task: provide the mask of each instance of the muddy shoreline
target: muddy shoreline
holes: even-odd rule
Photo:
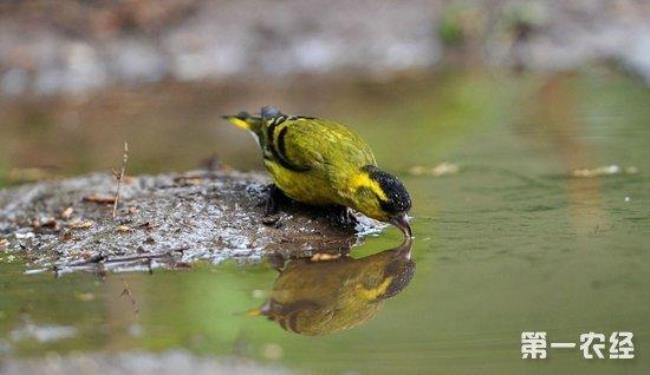
[[[115,177],[103,173],[62,180],[37,183],[0,191],[0,236],[3,240],[0,256],[6,261],[14,257],[24,257],[30,270],[62,273],[80,270],[150,270],[157,267],[186,267],[198,259],[216,263],[229,259],[256,261],[271,253],[291,257],[311,256],[314,252],[335,252],[346,251],[359,240],[356,230],[337,227],[320,211],[297,204],[286,206],[274,226],[265,225],[262,221],[268,179],[262,174],[231,171],[195,171],[182,174],[130,177],[124,180],[120,192],[120,198],[115,219],[112,215],[116,184]],[[357,226],[358,230],[369,232],[380,229],[368,220]]]

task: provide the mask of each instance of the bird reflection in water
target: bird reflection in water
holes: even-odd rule
[[[415,271],[415,264],[411,257],[412,240],[408,239],[398,247],[383,251],[373,255],[358,259],[345,255],[335,259],[314,261],[313,258],[301,258],[275,264],[280,273],[275,282],[268,301],[260,307],[250,311],[250,315],[260,315],[278,323],[285,330],[304,335],[323,335],[346,330],[365,323],[374,317],[381,309],[385,300],[398,294],[410,283]]]

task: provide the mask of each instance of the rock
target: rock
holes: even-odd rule
[[[121,186],[119,203],[115,218],[112,214],[116,184],[115,178],[104,173],[57,181],[41,182],[0,192],[0,238],[6,240],[5,251],[26,256],[29,268],[37,271],[52,270],[63,272],[78,270],[149,269],[161,266],[183,266],[200,259],[216,263],[226,259],[258,260],[268,253],[280,253],[287,256],[310,256],[314,250],[346,250],[359,239],[355,231],[334,226],[322,212],[296,203],[289,204],[279,215],[279,221],[272,226],[262,224],[268,177],[257,173],[243,173],[223,170],[216,172],[197,171],[184,174],[128,177]],[[377,230],[378,224],[362,218],[359,230]]]

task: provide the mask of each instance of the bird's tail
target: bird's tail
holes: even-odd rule
[[[241,112],[237,115],[233,115],[221,116],[230,122],[235,125],[243,129],[251,131],[256,134],[260,132],[262,127],[263,122],[261,117],[257,117],[253,116],[246,112]]]

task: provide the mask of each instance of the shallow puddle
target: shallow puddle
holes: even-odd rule
[[[650,345],[650,210],[650,92],[644,86],[615,74],[594,69],[571,75],[513,77],[482,73],[448,73],[421,82],[356,88],[353,94],[332,96],[330,104],[319,104],[318,110],[355,126],[374,148],[381,166],[399,173],[414,198],[413,227],[416,236],[411,252],[415,275],[394,290],[374,272],[385,265],[377,255],[400,244],[401,235],[392,228],[352,249],[354,259],[335,262],[317,271],[307,270],[282,280],[272,261],[245,265],[227,261],[217,266],[197,263],[190,270],[108,274],[104,279],[89,273],[72,273],[56,279],[51,274],[25,275],[22,262],[0,252],[0,356],[39,357],[54,349],[63,356],[72,352],[105,353],[183,350],[198,356],[250,358],[264,365],[313,373],[528,373],[648,373],[650,366],[645,351]],[[523,331],[546,331],[550,341],[576,342],[583,332],[633,331],[637,357],[633,360],[586,360],[579,349],[549,349],[549,360],[522,360],[520,338]],[[254,311],[277,295],[292,301],[292,307],[272,321]],[[239,156],[257,152],[249,139],[224,155],[225,163],[246,166]],[[217,126],[213,120],[204,120],[187,137],[202,133],[203,126]],[[328,319],[333,320],[331,333],[326,325],[307,329]],[[194,155],[199,158],[206,147],[200,140]],[[228,136],[238,140],[247,135],[228,130]],[[371,281],[355,280],[349,269]],[[324,312],[323,304],[340,313]],[[374,286],[362,290],[355,283]],[[319,336],[300,335],[306,330]],[[146,169],[145,155],[139,168]],[[223,112],[242,109],[229,106]]]

